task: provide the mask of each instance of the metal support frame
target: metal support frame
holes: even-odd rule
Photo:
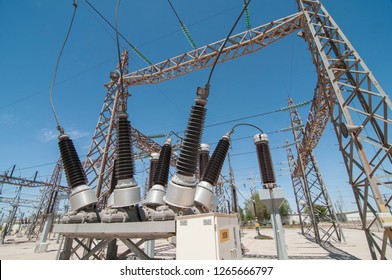
[[[62,175],[63,168],[61,159],[57,162],[49,182],[50,186],[41,187],[41,194],[39,200],[37,204],[37,209],[35,213],[32,221],[28,231],[28,240],[35,239],[41,234],[41,243],[46,243],[47,238],[51,225],[53,222],[53,214],[59,203],[59,198],[58,194],[61,188],[63,192],[67,191],[67,187],[60,186]],[[47,226],[46,223],[50,223]]]
[[[32,180],[24,178],[18,177],[10,176],[6,174],[0,174],[0,184],[12,185],[25,187],[32,188],[53,187],[53,184],[46,182],[36,180]],[[59,185],[60,189],[67,189],[67,187],[65,186]]]
[[[158,63],[125,75],[124,79],[127,84],[133,86],[147,84],[155,84],[199,70],[206,68],[211,67],[223,44],[225,39],[212,43]],[[220,55],[217,63],[221,63],[230,60],[249,54],[256,52],[290,34],[294,31],[300,29],[300,21],[304,13],[300,12],[284,18],[276,20],[264,25],[256,27],[230,37]]]
[[[318,123],[326,123],[329,118],[331,119],[348,174],[350,184],[353,190],[372,258],[377,259],[385,259],[387,244],[391,248],[392,237],[391,226],[392,218],[387,208],[391,198],[385,200],[381,195],[381,190],[391,190],[392,147],[388,138],[388,133],[392,122],[390,118],[391,112],[391,101],[364,62],[322,4],[318,1],[312,1],[298,0],[298,8],[304,15],[301,25],[304,30],[305,39],[308,43],[318,75],[318,86],[314,97],[314,101],[320,109],[326,108],[324,117],[317,117]],[[384,228],[384,237],[382,242],[373,238],[372,225],[376,222],[381,223]],[[348,139],[344,137],[340,127],[343,122],[352,126],[359,126],[358,130],[350,132]],[[314,121],[308,123],[305,136],[306,141],[311,142],[312,132],[317,130],[317,125]],[[367,218],[370,211],[376,218],[368,224]],[[385,214],[386,218],[380,219],[380,213]]]
[[[288,260],[287,247],[284,236],[284,232],[282,223],[279,211],[279,209],[284,200],[283,189],[279,188],[272,188],[270,189],[263,189],[259,191],[260,198],[262,202],[267,206],[270,211],[273,230],[277,253],[277,258],[280,260]]]
[[[139,247],[147,241],[175,236],[175,221],[155,221],[154,222],[112,223],[103,224],[99,223],[91,224],[58,224],[54,225],[53,232],[63,235],[65,238],[64,244],[60,245],[58,259],[64,260],[74,258],[82,260],[95,259],[103,259],[109,253],[107,249],[108,245],[116,240],[123,243],[128,249],[122,252],[116,252],[116,254],[111,256],[112,259],[126,259],[132,253],[139,259],[152,259]],[[103,253],[106,249],[106,255]]]
[[[287,155],[288,163],[292,181],[295,198],[297,207],[297,211],[301,228],[302,235],[310,234],[313,229],[313,224],[310,217],[306,212],[306,205],[302,204],[301,205],[301,201],[307,201],[306,195],[303,184],[302,177],[297,175],[295,171],[297,168],[296,158],[293,153],[290,147],[288,140],[286,138],[285,142],[285,146]]]
[[[108,89],[95,131],[84,166],[87,177],[91,186],[95,186],[97,199],[102,202],[105,192],[110,189],[113,169],[115,158],[116,121],[118,112],[121,104],[127,104],[127,97],[128,99],[127,89],[120,85],[120,79],[114,79],[105,85]],[[124,51],[121,58],[121,67],[124,74],[128,74],[128,52]],[[120,65],[118,65],[114,72],[119,71]],[[121,91],[125,89],[125,93]]]
[[[316,242],[321,244],[327,242],[332,241],[340,242],[344,240],[343,233],[336,215],[333,204],[328,194],[327,188],[324,182],[315,157],[313,150],[307,150],[304,146],[304,140],[305,130],[301,119],[292,99],[289,97],[288,102],[290,109],[291,127],[298,127],[298,129],[293,129],[294,140],[296,144],[296,148],[298,153],[298,160],[293,171],[292,178],[299,178],[302,182],[302,192],[304,201],[297,201],[300,205],[296,206],[301,210],[302,214],[306,215],[311,223],[312,227],[308,226],[306,231],[303,233],[308,234],[314,238]],[[323,223],[323,221],[319,220],[315,209],[313,208],[317,205],[321,206],[327,210],[328,223]],[[293,179],[293,185],[295,184]]]
[[[104,102],[92,140],[84,167],[91,186],[95,186],[97,198],[105,205],[105,193],[110,189],[115,158],[115,141],[117,132],[116,123],[120,104],[127,104],[128,96],[128,85],[124,84],[121,88],[119,79],[105,84],[108,90]],[[142,152],[148,154],[155,152],[159,154],[161,147],[159,144],[133,127],[131,127],[131,132],[134,142],[134,146]],[[128,52],[125,50],[122,55],[122,68],[124,75],[128,75]],[[177,157],[172,153],[172,164],[175,163]],[[120,69],[118,64],[115,72]],[[119,92],[122,87],[124,92]]]
[[[19,206],[20,198],[22,187],[23,186],[19,186],[19,187],[16,194],[14,200],[13,198],[12,209],[8,217],[7,222],[5,226],[2,230],[0,238],[0,243],[3,244],[4,244],[6,236],[7,236],[12,229],[13,224],[15,220],[17,211]]]
[[[230,176],[229,182],[231,191],[231,195],[232,201],[231,200],[232,208],[232,213],[240,213],[240,209],[238,201],[237,191],[235,183],[235,179],[233,170],[231,164],[230,158],[230,154],[227,155],[227,156],[229,168],[229,178]]]
[[[224,182],[222,177],[220,177],[217,184],[218,185],[213,188],[214,192],[214,195],[216,203],[214,211],[222,213],[228,213],[228,210],[226,206],[226,199]]]

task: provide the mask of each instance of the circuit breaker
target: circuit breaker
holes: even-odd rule
[[[186,216],[178,216],[176,219],[176,260],[231,260],[242,259],[240,232],[238,221],[238,216],[235,214],[210,213],[201,214]]]

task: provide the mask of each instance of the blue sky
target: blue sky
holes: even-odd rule
[[[56,126],[49,104],[49,90],[58,53],[66,32],[73,9],[71,0],[55,1],[0,1],[0,75],[2,80],[0,111],[1,150],[0,171],[8,170],[16,163],[15,175],[30,178],[37,169],[41,180],[49,177],[59,156]],[[290,95],[296,103],[311,99],[316,82],[316,74],[307,45],[302,39],[293,34],[258,52],[217,66],[212,80],[206,121],[207,125],[275,110],[287,105],[287,99]],[[106,92],[103,84],[109,81],[109,72],[115,67],[117,60],[115,34],[86,4],[84,0],[80,0],[72,32],[60,63],[54,94],[54,102],[62,125],[71,136],[82,159],[87,154]],[[338,1],[324,0],[322,2],[373,73],[387,94],[392,89],[391,73],[388,69],[392,62],[390,29],[392,31],[392,0],[369,1],[363,0]],[[132,125],[146,135],[150,135],[184,130],[197,87],[205,85],[209,72],[209,68],[156,85],[131,87],[128,108]],[[120,6],[119,19],[120,32],[148,58],[155,63],[191,50],[167,1],[123,1]],[[187,1],[171,0],[190,32],[198,47],[225,38],[241,9],[243,0]],[[336,137],[329,124],[315,153],[333,202],[341,195],[345,202],[345,209],[354,209],[354,200],[341,155],[338,150]],[[232,142],[232,163],[239,190],[245,197],[249,197],[250,177],[256,177],[255,186],[260,189],[260,178],[255,152],[252,137],[257,131],[246,127],[239,127],[232,138],[250,137]],[[251,24],[255,27],[297,12],[296,2],[292,0],[253,0],[250,6]],[[281,163],[287,161],[285,149],[273,149],[272,154],[279,185],[283,187],[293,210],[295,206],[290,176]],[[290,127],[288,111],[246,120],[268,132]],[[215,144],[236,122],[204,129],[203,142]],[[116,1],[89,0],[113,25]],[[270,134],[270,147],[275,148],[283,145],[286,138],[292,143],[292,132]],[[130,50],[130,72],[148,65]],[[16,187],[4,186],[3,196],[14,196]],[[30,190],[23,190],[24,198],[33,199],[37,192]],[[309,106],[299,109],[303,122],[307,119]],[[238,33],[247,29],[243,18],[234,32]],[[141,171],[136,178],[143,185],[147,174]],[[137,170],[142,171],[150,162],[137,162]],[[125,41],[121,41],[121,48],[129,48]],[[226,163],[222,174],[228,175]]]

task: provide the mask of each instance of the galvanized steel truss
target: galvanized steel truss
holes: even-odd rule
[[[298,5],[303,14],[301,25],[304,30],[304,36],[309,45],[318,75],[318,90],[314,93],[319,109],[315,111],[320,117],[319,123],[326,123],[328,118],[331,119],[347,169],[350,183],[352,187],[370,250],[373,259],[384,259],[388,245],[392,242],[391,226],[392,218],[387,208],[391,200],[390,194],[386,200],[381,196],[382,190],[390,192],[391,186],[391,169],[392,157],[388,134],[392,122],[389,118],[391,111],[391,102],[373,75],[340,29],[320,2],[299,0]],[[315,121],[308,120],[304,141],[311,141],[312,137],[319,129]],[[379,221],[384,227],[384,236],[382,242],[378,241],[372,233],[372,225]],[[359,128],[351,132],[348,138],[344,138],[341,128],[343,122],[348,125]],[[374,214],[374,218],[368,225],[367,218],[370,212]]]
[[[301,203],[302,201],[306,202],[307,199],[301,176],[296,175],[297,164],[296,159],[291,149],[290,144],[286,138],[285,144],[290,174],[291,176],[293,187],[297,208],[297,211],[301,228],[302,235],[308,235],[315,236],[311,216],[312,214],[306,211],[306,203]]]
[[[28,232],[28,239],[37,239],[42,231],[47,216],[52,214],[56,210],[59,203],[58,195],[60,187],[61,180],[63,168],[61,159],[59,160],[56,165],[52,174],[50,181],[49,180],[50,187],[46,186],[46,187],[41,188],[41,193],[37,207],[36,213],[35,213]]]
[[[326,242],[333,241],[338,242],[342,241],[342,232],[331,199],[330,199],[315,157],[313,150],[304,148],[304,140],[305,130],[298,112],[291,98],[289,98],[288,103],[290,110],[291,126],[299,129],[293,129],[294,140],[296,144],[296,148],[298,153],[298,160],[291,172],[293,172],[291,176],[301,181],[302,189],[305,200],[297,200],[298,207],[302,209],[302,214],[306,215],[311,224],[304,233],[309,234],[314,238],[316,242],[321,244]],[[317,213],[322,209],[326,210],[326,217],[320,220],[320,213]],[[317,206],[323,208],[316,210]]]
[[[112,183],[113,168],[116,155],[115,151],[117,128],[116,129],[117,118],[117,114],[121,104],[127,104],[128,95],[128,85],[124,84],[121,88],[120,79],[115,79],[105,85],[108,89],[94,134],[84,167],[91,186],[95,186],[96,190],[96,194],[100,201],[105,202],[105,195],[110,188]],[[160,152],[161,146],[150,138],[131,126],[131,132],[133,139],[133,145],[144,153],[150,154],[154,152]],[[124,75],[128,75],[128,52],[124,51],[122,55],[122,70]],[[115,71],[119,72],[119,64]]]

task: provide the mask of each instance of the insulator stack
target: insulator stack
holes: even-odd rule
[[[201,144],[200,146],[199,163],[199,178],[202,178],[205,168],[206,167],[210,157],[209,152],[210,152],[210,148],[208,144]]]
[[[160,156],[159,153],[152,153],[151,156],[150,162],[149,177],[148,186],[148,190],[150,190],[154,183],[153,182],[154,175],[156,171],[159,157]]]
[[[130,122],[127,119],[128,115],[125,113],[120,113],[118,121],[117,142],[116,150],[117,156],[116,163],[117,180],[129,179],[133,178],[134,174],[134,160],[132,147]]]
[[[226,156],[230,145],[230,138],[226,136],[224,136],[219,142],[216,147],[205,169],[204,173],[202,177],[202,181],[205,181],[209,183],[213,186],[215,186],[217,182]]]
[[[267,185],[268,184],[275,184],[276,180],[274,172],[272,159],[270,151],[269,144],[268,136],[265,134],[258,134],[254,136],[254,142],[256,146],[257,153],[260,171],[261,176],[262,178],[263,184]]]
[[[59,145],[61,157],[64,166],[64,170],[66,174],[68,184],[72,189],[78,186],[87,184],[87,179],[78,155],[75,148],[72,140],[71,140],[67,134],[63,134],[59,136]]]
[[[110,190],[109,188],[108,194],[110,194],[114,191],[116,184],[117,186],[118,181],[116,175],[117,166],[116,168],[116,162],[114,162],[113,167],[111,179],[110,186]]]
[[[177,162],[177,170],[178,174],[186,176],[192,176],[196,175],[199,152],[199,148],[202,136],[203,129],[206,112],[204,105],[197,104],[192,107],[191,112],[185,133],[184,141],[181,149],[179,158]]]
[[[157,184],[162,186],[166,186],[167,185],[170,166],[170,164],[172,149],[170,142],[171,141],[167,141],[163,146],[160,154],[155,173],[153,179],[153,185]]]

